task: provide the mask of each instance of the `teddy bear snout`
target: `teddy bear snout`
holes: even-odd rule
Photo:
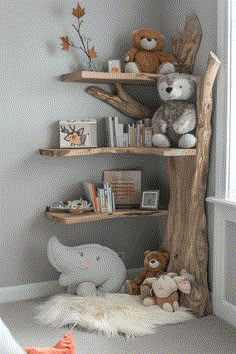
[[[170,92],[174,89],[171,87],[167,87],[166,90],[167,93],[172,93]]]

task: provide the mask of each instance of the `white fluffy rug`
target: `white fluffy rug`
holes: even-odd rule
[[[61,327],[67,325],[79,324],[78,326],[88,330],[94,330],[109,336],[120,334],[124,334],[127,336],[140,336],[155,333],[155,327],[162,325],[182,322],[195,318],[192,314],[184,308],[181,308],[177,311],[172,313],[162,310],[158,305],[147,307],[142,304],[139,296],[133,296],[125,294],[115,293],[117,294],[106,294],[100,297],[94,296],[81,297],[63,294],[54,296],[38,307],[38,313],[36,317],[41,323],[55,327]]]

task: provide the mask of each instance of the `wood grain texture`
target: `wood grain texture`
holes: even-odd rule
[[[115,84],[116,90],[116,94],[112,94],[98,87],[91,86],[86,88],[85,91],[89,94],[102,101],[105,102],[115,108],[119,111],[123,113],[127,116],[136,119],[141,119],[153,116],[152,115],[151,110],[143,105],[139,102],[129,95],[127,91],[125,91],[121,84],[117,83]]]
[[[200,46],[202,35],[202,30],[200,22],[196,16],[187,16],[185,20],[185,25],[183,33],[173,33],[172,38],[172,47],[173,55],[176,57],[178,65],[177,65],[176,69],[178,72],[189,73],[193,73],[195,58],[198,52]]]
[[[39,149],[39,154],[43,156],[54,157],[68,157],[85,156],[103,154],[143,154],[163,156],[192,156],[196,155],[196,149],[178,149],[166,148],[166,149],[151,147],[153,148],[145,147],[137,147],[139,148],[132,147],[124,148],[120,147],[120,148],[103,147],[101,148],[81,148],[75,149],[77,148],[69,149]]]
[[[194,313],[199,316],[207,315],[212,311],[209,297],[208,280],[208,248],[207,229],[205,209],[205,199],[209,161],[209,151],[211,135],[212,93],[213,86],[220,64],[219,59],[212,53],[210,53],[206,72],[203,80],[198,82],[198,100],[197,105],[198,117],[197,140],[197,153],[195,157],[179,158],[171,157],[167,159],[167,170],[170,186],[170,194],[169,213],[165,235],[163,240],[162,247],[168,250],[170,254],[170,261],[168,267],[168,271],[179,272],[183,269],[192,274],[195,278],[190,295],[181,294],[180,299],[180,304],[191,308]]]
[[[66,74],[60,76],[60,81],[64,82],[97,83],[104,83],[108,84],[109,83],[113,84],[118,83],[129,85],[140,85],[155,86],[157,78],[161,75],[157,74],[135,73],[113,73],[105,72],[83,71],[77,71],[79,72],[74,72]]]
[[[139,210],[131,209],[128,210],[120,210],[115,212],[109,213],[102,213],[86,212],[82,214],[74,214],[59,212],[52,212],[48,211],[45,213],[47,218],[51,221],[58,223],[70,225],[68,224],[76,224],[80,223],[93,222],[109,219],[125,218],[129,217],[152,216],[166,216],[169,212],[166,210],[150,211],[138,209]]]

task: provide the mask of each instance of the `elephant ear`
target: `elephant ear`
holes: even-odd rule
[[[191,285],[189,280],[187,276],[186,278],[185,275],[181,275],[183,276],[178,276],[174,278],[175,281],[177,285],[179,290],[184,293],[187,294],[189,294],[191,290]]]
[[[54,268],[56,268],[57,271],[61,272],[65,272],[69,271],[73,269],[73,265],[75,262],[75,251],[70,247],[65,246],[61,244],[58,240],[56,236],[54,236],[49,239],[47,246],[47,254],[49,261]]]

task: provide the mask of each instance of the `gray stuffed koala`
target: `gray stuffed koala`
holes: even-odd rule
[[[195,135],[197,116],[195,104],[188,102],[195,95],[196,89],[196,80],[194,76],[188,74],[176,73],[172,73],[161,77],[158,81],[157,86],[159,96],[164,102],[155,113],[152,119],[153,135],[153,145],[162,148],[174,147],[183,148],[194,148],[196,145],[196,135]]]

